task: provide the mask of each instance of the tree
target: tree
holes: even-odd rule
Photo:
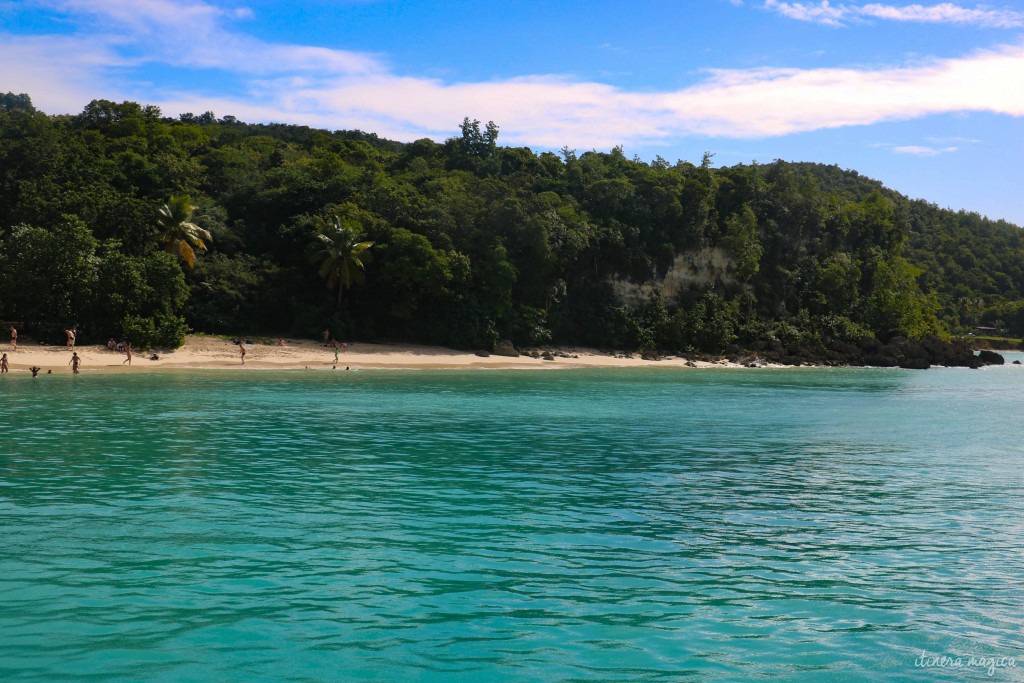
[[[194,249],[207,250],[204,240],[212,240],[212,233],[190,221],[195,208],[185,195],[173,196],[161,207],[157,221],[158,232],[154,239],[166,251],[180,258],[192,269],[196,257]]]
[[[325,231],[316,235],[317,240],[314,244],[310,259],[313,264],[319,266],[318,275],[324,279],[329,290],[337,287],[337,304],[340,308],[344,289],[350,289],[353,284],[361,284],[364,280],[365,263],[370,259],[369,249],[375,244],[371,241],[361,241],[361,235],[356,227],[344,224],[339,217],[335,216],[331,224]]]

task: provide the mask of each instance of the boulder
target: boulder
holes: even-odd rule
[[[475,352],[475,356],[486,358],[490,356],[490,353],[485,350],[479,350]]]
[[[547,361],[553,361],[556,359],[550,351],[546,351],[542,354],[541,355],[541,359]]]
[[[865,355],[863,360],[865,365],[875,367],[895,367],[899,364],[895,357],[874,353],[876,354],[871,354]]]
[[[1005,361],[1004,357],[1000,354],[993,351],[982,349],[984,350],[979,351],[978,357],[981,361],[983,363],[987,365],[1003,365]]]
[[[858,347],[863,351],[870,354],[877,352],[881,345],[879,341],[873,337],[869,337],[865,336],[858,339]]]
[[[908,358],[899,364],[899,367],[904,369],[925,370],[930,368],[930,364],[928,360],[923,358]]]
[[[499,340],[494,343],[493,351],[494,355],[510,357],[518,357],[520,354],[509,340]]]

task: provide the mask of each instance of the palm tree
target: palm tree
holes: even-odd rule
[[[361,284],[364,280],[365,263],[369,262],[371,255],[368,250],[375,244],[371,241],[360,241],[361,236],[357,229],[344,224],[336,215],[331,224],[324,232],[316,235],[318,242],[314,243],[310,259],[314,265],[319,265],[318,275],[324,278],[328,289],[337,288],[337,303],[340,308],[344,289],[350,289],[353,284]]]
[[[158,232],[154,239],[166,251],[181,258],[191,269],[194,265],[196,256],[194,247],[205,252],[207,248],[204,240],[212,240],[211,233],[190,221],[195,208],[185,195],[173,196],[161,207],[157,221]]]

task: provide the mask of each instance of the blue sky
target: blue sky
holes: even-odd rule
[[[1024,3],[903,2],[739,0],[444,2],[369,0],[0,0],[0,91],[26,92],[47,113],[77,113],[92,99],[134,100],[160,106],[165,115],[209,111],[250,121],[279,121],[332,129],[358,128],[398,140],[451,137],[464,116],[500,124],[500,143],[546,149],[606,150],[621,144],[629,156],[699,161],[704,151],[714,152],[717,165],[777,160],[828,162],[866,174],[909,196],[1024,224]]]

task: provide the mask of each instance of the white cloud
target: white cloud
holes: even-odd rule
[[[399,140],[450,135],[465,115],[500,123],[503,143],[548,147],[607,148],[615,145],[661,142],[690,135],[757,138],[956,112],[987,112],[1024,117],[1024,89],[1007,86],[1024,82],[1024,43],[958,57],[883,69],[762,69],[709,71],[701,83],[675,91],[637,92],[557,75],[539,75],[481,82],[455,82],[396,74],[373,55],[308,46],[267,43],[228,28],[234,16],[202,2],[182,4],[166,0],[42,0],[69,12],[87,12],[92,19],[88,36],[24,38],[0,35],[0,87],[30,94],[41,110],[55,112],[79,111],[91,98],[138,99],[139,64],[150,62],[182,69],[216,67],[239,81],[244,96],[229,97],[203,88],[201,80],[186,92],[157,87],[143,98],[169,115],[210,110],[244,120],[298,123],[331,129],[358,128]]]
[[[925,146],[907,145],[909,146],[897,146],[893,147],[893,152],[901,154],[905,154],[923,157],[933,157],[943,154],[957,152],[958,148],[954,146],[940,148]]]
[[[783,2],[779,0],[765,0],[763,7],[792,19],[835,26],[865,19],[878,19],[901,22],[942,23],[968,25],[990,28],[1024,28],[1024,13],[1018,11],[991,9],[985,7],[967,8],[948,2],[932,5],[915,4],[900,6],[873,3],[862,5],[832,4],[827,0],[818,3],[804,2]]]

